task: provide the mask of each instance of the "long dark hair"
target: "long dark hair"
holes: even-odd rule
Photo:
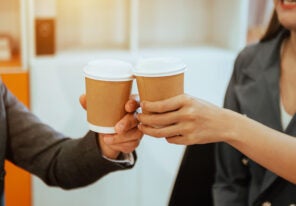
[[[260,42],[268,41],[268,40],[272,39],[277,36],[278,33],[284,29],[284,28],[280,23],[278,17],[278,16],[275,10],[274,10],[270,21],[266,31],[262,38],[261,38]]]

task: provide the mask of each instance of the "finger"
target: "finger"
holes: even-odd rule
[[[132,99],[131,99],[125,104],[125,108],[126,112],[131,113],[136,111],[139,107],[139,102],[136,101]]]
[[[137,126],[138,122],[137,118],[133,115],[135,114],[126,114],[115,126],[115,131],[119,134],[125,133],[126,132]]]
[[[177,123],[177,122],[179,118],[177,112],[168,112],[170,113],[157,114],[153,113],[145,114],[138,114],[137,117],[138,121],[147,126],[160,127],[171,125]]]
[[[80,96],[79,99],[81,105],[86,111],[87,106],[86,101],[86,95],[84,94]]]
[[[129,100],[128,101],[125,105],[125,108],[128,113],[134,112],[138,109],[136,108],[139,108],[139,98],[137,94],[132,94],[134,95],[131,95]]]
[[[178,110],[178,109],[184,105],[184,103],[189,97],[183,94],[184,95],[179,95],[165,100],[152,102],[144,101],[140,104],[143,110],[149,113],[161,113]]]
[[[109,145],[113,145],[126,143],[134,141],[140,141],[143,135],[143,134],[139,129],[135,128],[122,135],[118,134],[109,135],[111,134],[106,135],[102,135],[103,138],[105,143]]]
[[[138,126],[139,130],[143,132],[145,134],[155,137],[167,137],[179,135],[181,134],[178,131],[178,127],[175,125],[159,128],[155,128],[143,125],[144,124],[139,124]]]

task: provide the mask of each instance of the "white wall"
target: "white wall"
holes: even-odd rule
[[[138,150],[138,160],[134,169],[127,171],[110,174],[89,187],[82,189],[70,191],[65,191],[55,188],[50,188],[46,186],[37,178],[33,178],[33,200],[34,206],[63,206],[67,205],[78,206],[85,205],[90,206],[94,205],[107,206],[127,205],[130,206],[162,206],[167,204],[181,158],[185,147],[168,144],[164,141],[145,136]],[[82,68],[86,62],[95,57],[111,56],[131,61],[135,60],[127,52],[104,53],[104,55],[97,53],[74,56],[76,53],[61,55],[55,59],[45,58],[38,59],[32,62],[31,75],[31,97],[32,109],[42,120],[68,135],[75,137],[83,135],[87,130],[87,125],[84,110],[79,106],[78,96],[84,92],[84,82],[82,74]],[[236,54],[217,49],[205,48],[198,49],[170,50],[148,50],[142,51],[141,56],[178,56],[184,59],[188,66],[188,70],[185,76],[185,88],[186,92],[197,97],[202,98],[218,105],[221,105],[225,90],[232,68],[233,61]]]
[[[129,0],[94,0],[82,1],[64,0],[62,1],[57,1],[57,17],[56,15],[57,23],[57,40],[58,50],[77,48],[127,48],[128,43],[129,19]]]

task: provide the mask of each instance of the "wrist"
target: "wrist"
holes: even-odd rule
[[[239,135],[241,128],[240,128],[244,123],[242,122],[244,122],[246,118],[245,116],[231,110],[227,109],[225,109],[223,119],[226,123],[224,130],[224,132],[222,132],[222,135],[221,140],[227,143],[231,144],[231,143],[236,141],[239,140]]]
[[[117,159],[120,154],[120,152],[115,150],[114,150],[104,142],[104,139],[102,134],[98,134],[97,136],[98,140],[98,146],[100,147],[102,155],[110,159],[115,159],[113,160]]]

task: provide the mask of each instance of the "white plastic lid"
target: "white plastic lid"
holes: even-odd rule
[[[85,77],[97,80],[110,81],[128,81],[133,79],[132,68],[133,68],[131,64],[130,63],[118,60],[108,59],[102,59],[98,60],[90,61],[84,69],[84,73]]]
[[[182,73],[186,71],[186,66],[182,61],[181,59],[175,58],[166,57],[163,57],[159,58],[150,58],[140,59],[137,64],[136,67],[133,72],[136,76],[154,77],[161,76],[169,76],[176,75]]]

